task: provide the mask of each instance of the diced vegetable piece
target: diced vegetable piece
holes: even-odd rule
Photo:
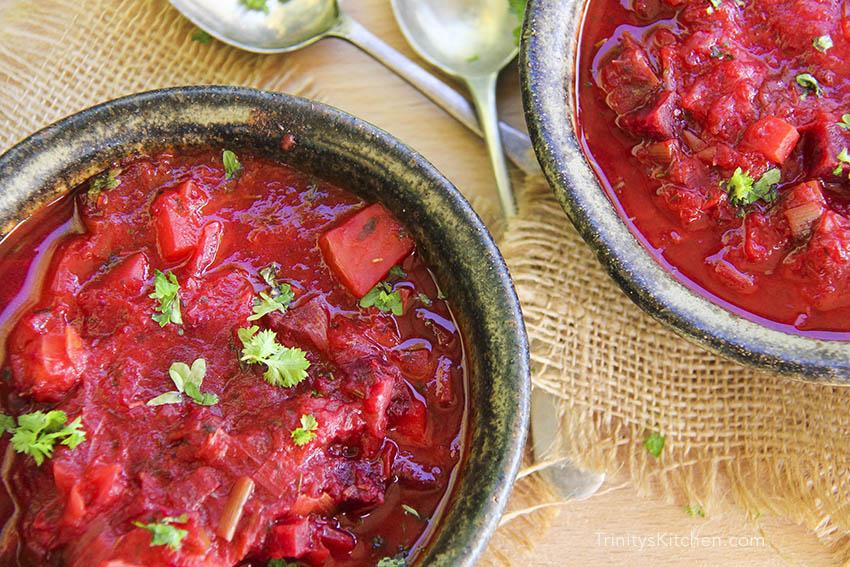
[[[803,135],[803,146],[804,162],[809,178],[816,178],[830,177],[838,164],[837,156],[844,146],[842,131],[833,118],[827,116],[823,116],[805,128]]]
[[[602,67],[600,71],[600,82],[603,89],[608,93],[606,102],[617,114],[623,114],[631,111],[643,105],[649,97],[661,83],[650,63],[649,59],[643,48],[638,45],[627,32],[622,38],[621,51],[617,56]]]
[[[322,527],[320,536],[320,540],[324,546],[328,548],[332,555],[339,558],[346,559],[354,549],[357,542],[354,536],[347,531],[327,525]]]
[[[645,148],[646,155],[654,162],[661,165],[669,165],[672,160],[677,147],[675,141],[670,139],[661,142],[657,142],[647,145]]]
[[[313,528],[307,518],[299,518],[273,527],[269,536],[269,552],[272,557],[302,558],[314,549],[313,538]]]
[[[44,402],[58,401],[69,390],[75,385],[85,368],[86,362],[85,350],[81,339],[76,329],[67,322],[66,308],[57,307],[49,311],[34,312],[20,321],[11,335],[9,350],[15,383],[19,393]]]
[[[159,250],[163,258],[168,261],[176,261],[184,258],[193,252],[197,244],[201,228],[199,211],[206,204],[207,196],[190,180],[184,182],[177,188],[165,191],[153,202],[152,209]]]
[[[675,98],[671,91],[662,91],[652,99],[650,103],[618,117],[617,122],[618,126],[638,138],[648,138],[659,140],[673,138],[676,133],[676,118],[680,111],[675,103]]]
[[[213,264],[221,244],[224,230],[223,223],[216,221],[212,221],[204,226],[200,233],[198,244],[193,255],[187,264],[185,269],[190,276],[200,276]]]
[[[358,298],[362,297],[384,278],[392,267],[397,264],[413,250],[414,243],[401,224],[381,204],[377,203],[362,210],[340,225],[324,234],[319,241],[326,262],[345,286]]]
[[[741,293],[748,294],[755,293],[758,287],[754,276],[740,270],[730,262],[724,258],[723,252],[706,258],[706,264],[712,268],[719,281]]]
[[[229,542],[232,541],[237,526],[242,516],[245,506],[253,491],[254,485],[254,481],[248,477],[243,476],[236,481],[232,489],[219,522],[216,532],[218,536]]]
[[[113,267],[98,281],[99,287],[120,292],[125,295],[125,299],[139,296],[144,291],[149,275],[149,261],[144,253],[139,252],[128,256]]]
[[[795,147],[800,138],[799,131],[783,119],[772,116],[767,116],[753,123],[746,131],[739,147],[745,151],[759,152],[774,163],[781,164],[786,160]]]
[[[802,238],[808,236],[815,221],[817,221],[826,209],[826,203],[820,188],[820,182],[815,180],[799,184],[788,190],[784,197],[783,205],[785,209],[784,213],[795,238]]]

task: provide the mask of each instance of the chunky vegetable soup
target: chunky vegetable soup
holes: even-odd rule
[[[592,0],[584,19],[577,76],[578,120],[585,148],[614,203],[658,259],[681,278],[726,307],[786,331],[846,340],[850,331],[850,179],[850,12],[846,3],[815,0]]]
[[[3,495],[0,510],[5,521],[0,550],[2,564],[92,566],[368,565],[399,566],[426,536],[446,494],[461,453],[465,402],[463,343],[448,306],[405,228],[380,204],[367,205],[354,195],[270,160],[243,153],[206,151],[130,157],[24,222],[0,244],[0,328],[5,346],[2,359]]]

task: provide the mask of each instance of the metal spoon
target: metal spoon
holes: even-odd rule
[[[499,72],[515,58],[519,50],[514,32],[521,22],[507,0],[392,0],[393,10],[404,35],[417,53],[444,72],[464,81],[472,95],[489,149],[503,211],[508,217],[516,215],[516,207],[499,132],[496,102],[496,84]]]
[[[172,5],[196,25],[221,41],[247,51],[262,53],[285,53],[305,47],[325,37],[335,37],[347,40],[367,53],[404,79],[478,135],[483,136],[473,107],[468,100],[451,87],[387,45],[342,11],[335,0],[266,0],[267,11],[249,9],[239,0],[170,0]],[[499,126],[506,154],[523,171],[530,174],[539,174],[540,170],[527,135],[508,125],[500,122]]]

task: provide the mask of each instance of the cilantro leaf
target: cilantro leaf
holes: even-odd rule
[[[112,189],[116,187],[121,183],[117,176],[121,173],[121,169],[117,168],[113,168],[91,179],[87,193],[87,197],[92,201],[96,201],[103,191]]]
[[[836,157],[839,163],[837,167],[833,171],[833,175],[840,176],[843,172],[843,164],[850,164],[850,153],[848,153],[848,148],[844,147],[841,151]]]
[[[423,293],[418,293],[417,298],[420,302],[426,306],[430,306],[432,305],[432,301],[427,295]]]
[[[386,282],[381,282],[369,291],[366,295],[362,297],[359,303],[360,307],[365,309],[373,306],[383,312],[391,312],[397,316],[403,315],[403,305],[400,294],[397,290],[393,290],[390,284]]]
[[[645,449],[654,457],[658,459],[665,445],[665,437],[655,431],[648,436],[644,442]]]
[[[830,35],[821,35],[813,39],[813,44],[814,48],[823,53],[824,53],[834,46],[834,43]]]
[[[85,432],[82,428],[82,422],[79,416],[66,426],[67,416],[64,411],[53,410],[48,412],[37,411],[19,416],[18,425],[14,430],[11,441],[14,448],[17,452],[32,456],[37,465],[41,465],[46,458],[52,458],[56,443],[60,443],[72,450],[85,440]]]
[[[302,414],[300,420],[301,426],[295,429],[291,433],[291,437],[296,446],[301,446],[306,445],[316,437],[315,431],[317,430],[319,424],[313,415],[309,414]]]
[[[187,530],[174,527],[172,524],[184,524],[188,521],[188,517],[185,513],[177,517],[165,517],[159,522],[154,522],[145,524],[137,521],[132,522],[134,526],[147,530],[152,534],[150,546],[167,546],[171,549],[176,552],[180,550],[182,546],[182,541],[188,534]]]
[[[808,73],[804,73],[796,75],[795,79],[798,85],[803,88],[819,97],[823,96],[824,92],[817,79],[812,75]]]
[[[844,114],[841,118],[841,122],[838,123],[838,126],[846,130],[850,130],[850,114]]]
[[[16,427],[15,417],[6,414],[0,413],[0,428],[4,431],[9,433],[13,433]]]
[[[202,29],[198,29],[193,32],[191,36],[191,40],[201,44],[206,45],[210,44],[213,38],[209,33]]]
[[[385,557],[379,560],[376,567],[407,567],[407,561],[402,555],[398,555],[394,557]]]
[[[298,567],[297,563],[289,563],[286,559],[280,558],[273,558],[268,561],[267,567]]]
[[[264,364],[268,368],[264,374],[264,379],[273,386],[284,387],[292,387],[304,380],[307,376],[306,370],[310,367],[310,363],[302,349],[286,347],[277,342],[276,334],[271,330],[265,330],[258,332],[259,327],[253,326],[249,328],[239,329],[237,333],[243,345],[241,361],[251,364]]]
[[[225,178],[230,180],[242,170],[242,166],[235,153],[230,150],[223,150],[222,159],[225,171]]]
[[[162,328],[171,323],[183,325],[179,292],[180,288],[179,283],[175,275],[170,272],[164,273],[159,270],[155,270],[154,292],[149,297],[159,301],[158,312],[152,315],[152,319],[158,323]]]
[[[240,3],[246,7],[250,10],[261,11],[268,13],[269,9],[267,4],[267,0],[240,0]]]
[[[277,273],[279,270],[279,266],[275,263],[273,263],[268,266],[259,270],[259,274],[267,285],[272,288],[276,287],[278,286],[277,277]]]
[[[406,271],[399,265],[395,265],[389,270],[388,275],[391,277],[398,279],[405,278],[407,275]]]
[[[764,173],[758,181],[754,181],[748,172],[743,172],[739,166],[730,178],[726,183],[726,187],[729,194],[730,201],[733,205],[740,206],[750,205],[761,199],[767,202],[771,202],[775,200],[776,196],[774,189],[781,179],[781,171],[775,168],[771,169]]]
[[[200,389],[206,373],[206,363],[205,359],[200,358],[195,360],[190,368],[187,364],[180,362],[173,363],[169,369],[169,376],[177,389],[177,391],[168,392],[154,398],[147,402],[148,407],[168,404],[182,403],[182,393],[184,393],[197,404],[205,406],[213,405],[219,402],[218,395],[211,393],[202,393]]]
[[[255,321],[270,313],[277,311],[285,313],[289,305],[294,298],[294,294],[291,288],[288,284],[282,284],[278,289],[278,295],[272,296],[265,292],[260,292],[259,297],[254,299],[253,314],[246,319],[249,321]]]

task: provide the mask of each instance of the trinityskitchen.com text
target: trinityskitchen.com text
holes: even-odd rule
[[[766,547],[764,537],[754,536],[701,535],[697,530],[692,530],[690,534],[683,535],[660,532],[649,535],[645,535],[630,533],[617,533],[595,532],[596,544],[601,547],[635,549],[639,551],[652,548],[743,548]]]

